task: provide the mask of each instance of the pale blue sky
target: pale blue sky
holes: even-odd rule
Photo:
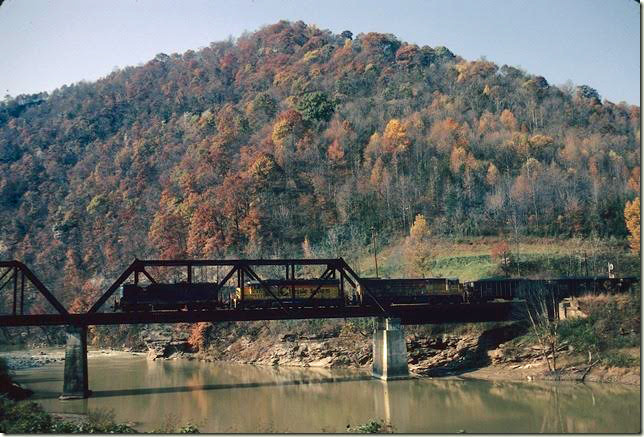
[[[347,29],[355,33],[374,31],[396,34],[402,41],[433,46],[443,45],[466,59],[477,59],[482,56],[501,65],[520,66],[530,73],[543,75],[550,83],[561,84],[568,80],[577,85],[586,84],[598,90],[601,96],[615,102],[623,101],[640,105],[640,5],[633,0],[404,0],[399,1],[305,0],[117,0],[101,1],[75,0],[6,0],[0,8],[0,96],[46,91],[81,80],[94,80],[110,73],[115,66],[136,65],[147,61],[159,52],[172,53],[195,49],[284,19],[295,21],[300,20],[337,33]]]

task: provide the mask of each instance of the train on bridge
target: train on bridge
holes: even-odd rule
[[[600,293],[620,293],[628,290],[638,279],[634,277],[619,278],[599,277],[578,277],[553,279],[490,279],[462,282],[455,278],[396,279],[361,278],[353,289],[347,290],[342,280],[329,278],[317,279],[299,279],[295,278],[247,281],[242,287],[220,286],[216,283],[205,282],[153,283],[146,286],[138,284],[123,284],[120,298],[115,301],[114,309],[122,312],[232,309],[243,310],[278,308],[337,308],[351,306],[366,306],[379,305],[385,307],[414,304],[448,304],[479,303],[525,299],[534,293],[545,292],[553,293],[558,298]]]

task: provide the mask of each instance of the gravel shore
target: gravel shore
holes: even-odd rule
[[[18,370],[39,367],[54,364],[64,364],[65,348],[59,348],[45,347],[43,348],[36,348],[8,351],[0,351],[0,359],[4,359],[9,370]],[[108,355],[115,356],[141,355],[140,353],[110,350],[88,350],[88,359],[95,357]]]

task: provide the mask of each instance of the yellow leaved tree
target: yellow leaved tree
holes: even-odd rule
[[[627,201],[624,213],[627,228],[630,234],[628,238],[631,248],[634,253],[640,253],[640,198],[638,197],[632,202]]]
[[[420,274],[423,278],[430,273],[432,269],[434,260],[434,255],[431,249],[430,241],[431,231],[423,214],[417,214],[413,223],[410,229],[410,235],[406,238],[404,250],[408,273],[417,275]]]

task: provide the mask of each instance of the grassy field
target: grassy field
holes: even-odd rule
[[[517,245],[512,241],[507,241],[513,256],[519,262],[513,264],[509,275],[535,278],[596,275],[603,276],[608,274],[607,266],[610,261],[615,267],[615,273],[619,276],[640,276],[640,257],[630,253],[625,241],[588,239],[524,238]],[[492,248],[503,240],[496,237],[479,237],[465,240],[452,240],[438,239],[432,240],[434,258],[433,267],[428,276],[445,277],[456,277],[463,281],[506,276],[499,266],[498,261],[491,256]],[[379,277],[401,277],[413,275],[406,262],[403,241],[378,250]],[[375,276],[373,253],[368,253],[358,258],[355,265],[363,276]]]

